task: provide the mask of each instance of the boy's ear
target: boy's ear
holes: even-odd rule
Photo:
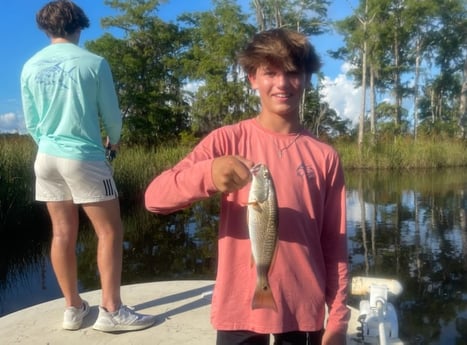
[[[248,75],[248,79],[250,83],[251,87],[253,90],[257,89],[256,74],[251,73],[249,74]]]

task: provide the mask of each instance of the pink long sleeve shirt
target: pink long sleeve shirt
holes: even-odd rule
[[[217,192],[212,180],[211,167],[214,158],[227,155],[239,155],[258,163],[263,163],[268,166],[274,181],[279,207],[279,240],[275,260],[269,274],[269,281],[279,311],[264,309],[252,310],[251,304],[256,282],[256,269],[251,264],[251,249],[248,233],[245,205],[248,199],[249,185],[235,192],[222,195],[218,247],[218,269],[211,310],[211,322],[217,330],[247,330],[260,333],[281,333],[293,331],[315,331],[324,328],[338,332],[345,332],[350,312],[346,305],[348,282],[345,193],[343,172],[338,155],[331,147],[317,140],[307,131],[291,135],[278,134],[264,129],[253,118],[230,126],[220,128],[212,132],[198,144],[192,152],[175,166],[155,178],[147,188],[145,196],[146,207],[149,211],[165,214],[187,207],[196,201],[210,196]],[[324,325],[326,303],[329,309],[328,325]]]

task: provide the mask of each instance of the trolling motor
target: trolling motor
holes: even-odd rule
[[[399,338],[399,329],[397,313],[392,303],[388,302],[388,294],[390,293],[396,296],[400,294],[403,290],[401,285],[398,281],[390,279],[365,277],[354,277],[352,280],[352,294],[357,295],[369,295],[369,300],[361,300],[359,307],[359,314],[358,321],[360,322],[359,333],[364,343],[387,345],[385,344],[402,344]]]

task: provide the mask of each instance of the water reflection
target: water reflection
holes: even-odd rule
[[[399,279],[404,287],[404,293],[393,301],[399,313],[401,337],[410,344],[467,344],[467,231],[466,227],[467,197],[467,172],[463,169],[445,171],[418,171],[414,173],[346,172],[349,243],[352,275],[367,275]],[[189,210],[166,216],[159,216],[148,213],[141,206],[127,205],[123,202],[125,233],[123,284],[172,279],[213,279],[215,275],[218,202],[213,199],[197,204]],[[49,230],[47,221],[40,217],[35,217],[34,226],[16,227],[14,241],[2,231],[2,245],[0,279],[0,315],[49,299],[61,297],[46,254],[49,240]],[[95,260],[96,239],[89,225],[85,221],[80,231],[78,251],[81,290],[86,291],[100,288]],[[24,295],[33,296],[25,300]]]
[[[396,300],[400,313],[402,337],[414,343],[427,344],[467,344],[464,324],[467,319],[467,282],[465,276],[467,265],[467,238],[466,221],[467,199],[467,175],[464,169],[447,172],[417,172],[417,174],[398,175],[378,174],[358,175],[348,174],[348,223],[353,275],[362,274],[385,276],[399,279],[405,288],[403,295]]]

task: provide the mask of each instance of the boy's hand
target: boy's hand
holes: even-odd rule
[[[239,156],[226,156],[222,157],[214,158],[212,165],[212,178],[215,186],[221,193],[228,193],[242,188],[251,181],[251,177],[250,168],[254,166],[254,162],[248,160]]]
[[[110,141],[110,139],[107,135],[105,147],[106,149],[106,157],[111,163],[112,161],[112,160],[116,158],[117,151],[119,150],[119,144],[112,144]]]
[[[106,157],[110,163],[111,162],[116,158],[116,156],[119,146],[117,145],[119,144],[113,145],[109,143],[106,147]]]
[[[329,331],[325,331],[323,335],[322,341],[322,345],[345,345],[346,343],[346,334],[344,333],[340,333]]]

